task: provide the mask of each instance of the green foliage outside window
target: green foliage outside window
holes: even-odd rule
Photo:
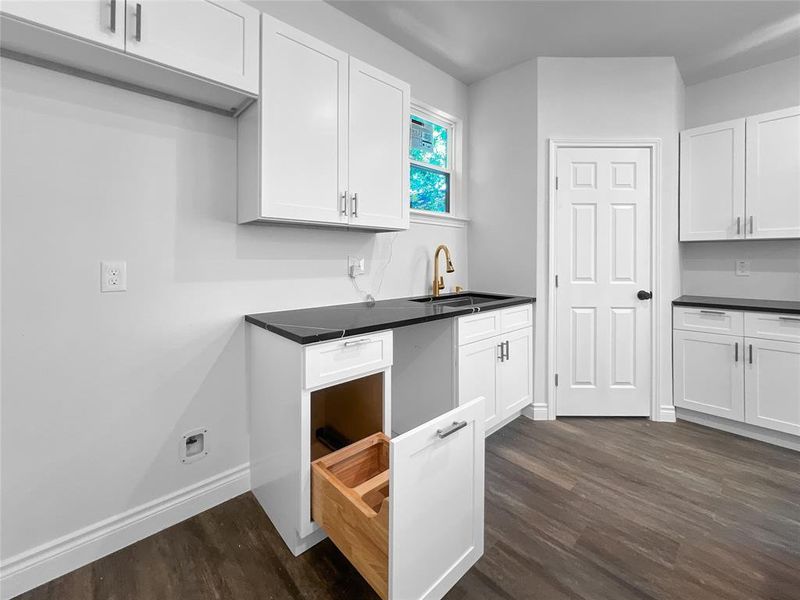
[[[412,163],[410,174],[410,196],[411,208],[435,212],[449,212],[450,192],[450,176],[449,172],[438,170],[448,168],[448,128],[436,124],[412,114],[412,131],[410,149],[410,159],[428,166],[423,166]]]

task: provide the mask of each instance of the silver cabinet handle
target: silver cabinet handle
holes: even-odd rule
[[[344,342],[344,346],[346,347],[350,347],[362,345],[371,342],[371,338],[360,338],[362,339],[352,340]]]
[[[136,26],[135,29],[135,39],[137,42],[141,42],[142,18],[142,7],[140,3],[137,3],[135,9]]]
[[[753,364],[753,345],[751,344],[749,344],[749,364]]]
[[[736,220],[736,234],[739,235],[741,234],[741,217],[737,217]]]
[[[467,426],[467,421],[462,421],[460,422],[454,422],[449,426],[443,429],[438,429],[436,433],[439,438],[443,439],[451,435]]]
[[[497,358],[502,362],[505,360],[504,352],[503,347],[503,343],[501,343],[497,345],[498,351],[499,349],[499,354]]]
[[[739,344],[737,341],[735,344],[735,362],[738,363],[739,357]]]
[[[351,196],[352,206],[352,216],[357,218],[358,216],[358,194],[354,192]]]
[[[782,321],[800,322],[800,318],[794,317],[779,316],[778,319]]]
[[[110,21],[109,28],[111,32],[116,32],[116,8],[117,0],[110,0]]]
[[[340,198],[340,214],[345,215],[347,214],[347,191],[345,191],[341,193]]]
[[[505,347],[505,358],[506,360],[510,360],[509,341],[507,340],[504,342],[503,343]]]
[[[749,233],[752,234],[754,233],[754,228],[753,217],[752,214],[749,218]]]
[[[723,315],[727,314],[723,311],[707,310],[701,310],[698,312],[705,314]]]

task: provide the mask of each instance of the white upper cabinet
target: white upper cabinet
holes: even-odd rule
[[[259,21],[260,11],[237,0],[125,0],[27,1],[0,1],[0,45],[9,57],[103,82],[124,88],[227,115],[236,116],[250,104],[259,93]]]
[[[93,0],[59,1],[3,0],[0,4],[0,8],[4,13],[35,24],[101,44],[122,50],[125,43],[124,33],[125,29],[124,14],[125,0]]]
[[[239,2],[199,0],[182,0],[178,2],[159,0],[129,0],[126,4],[126,50],[129,54],[141,57],[246,91],[258,94],[258,53],[251,50],[257,47],[259,35],[259,10]]]
[[[746,186],[747,238],[800,238],[800,106],[788,109],[747,117]]]
[[[405,83],[267,15],[262,16],[261,101],[240,117],[238,126],[239,222],[266,221],[297,223],[376,230],[399,230],[408,228],[410,87]]]
[[[259,107],[261,130],[268,133],[261,136],[261,204],[256,218],[347,224],[349,211],[346,205],[347,176],[347,105],[348,55],[264,14],[262,21],[262,68],[264,87]],[[258,124],[253,122],[251,134],[257,132]]]
[[[410,112],[410,89],[409,85],[358,60],[350,57],[349,133],[349,184],[351,199],[351,222],[358,226],[400,229],[408,228],[409,169],[408,155]]]
[[[800,106],[683,131],[680,136],[680,241],[800,238]]]
[[[740,239],[744,237],[745,203],[745,119],[740,119],[683,131],[680,135],[680,241]]]

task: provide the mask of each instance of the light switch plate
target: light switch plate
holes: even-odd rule
[[[736,276],[750,276],[750,272],[751,262],[747,260],[736,260],[735,272]]]
[[[101,292],[116,292],[127,291],[127,286],[126,261],[101,261]]]

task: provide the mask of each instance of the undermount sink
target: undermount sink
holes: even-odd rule
[[[442,306],[457,307],[478,305],[490,302],[509,299],[510,296],[493,295],[470,293],[458,294],[435,297],[432,296],[411,300],[415,302],[426,303],[430,303]]]

